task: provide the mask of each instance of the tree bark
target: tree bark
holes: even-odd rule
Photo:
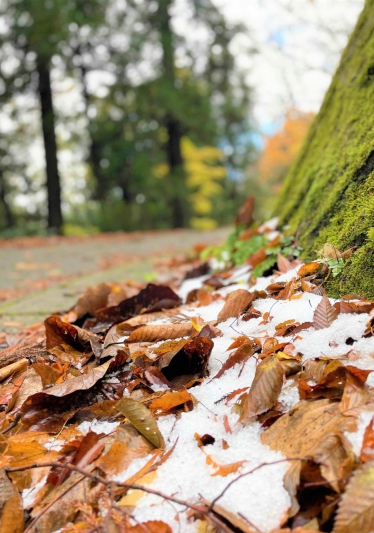
[[[170,201],[171,205],[172,219],[172,224],[174,228],[185,227],[187,224],[187,194],[181,147],[181,142],[183,130],[181,122],[171,110],[166,113],[165,120],[165,125],[167,133],[166,154],[170,172],[172,192]],[[163,68],[165,85],[173,102],[177,100],[175,84],[174,49],[173,38],[173,34],[171,29],[169,9],[171,5],[171,0],[159,0],[158,14],[159,26],[163,55]]]
[[[101,168],[100,161],[101,160],[99,143],[95,140],[89,123],[88,131],[89,135],[89,147],[88,162],[95,177],[96,181],[96,187],[94,195],[94,198],[100,201],[105,201],[108,190],[107,182]],[[82,78],[83,96],[85,103],[87,119],[89,122],[88,111],[90,103],[90,96],[88,92],[86,79],[87,71],[82,62],[80,67]]]
[[[6,228],[10,228],[14,226],[15,224],[14,217],[6,198],[6,188],[5,184],[4,175],[2,171],[2,169],[0,169],[0,202],[2,206]]]
[[[367,0],[363,11],[346,48],[320,111],[311,128],[310,132],[298,158],[288,174],[277,208],[281,224],[288,224],[291,231],[299,230],[304,259],[316,259],[316,251],[329,242],[341,251],[357,245],[357,249],[345,264],[342,274],[327,284],[330,295],[336,296],[348,293],[359,293],[374,299],[374,115],[373,111],[374,91],[374,0]]]
[[[39,79],[38,88],[41,107],[41,114],[42,128],[45,152],[46,170],[47,201],[48,205],[48,227],[58,233],[61,233],[63,221],[61,205],[61,194],[60,179],[58,167],[56,138],[55,133],[55,117],[54,113],[52,95],[49,63],[48,59],[37,56],[37,70]]]

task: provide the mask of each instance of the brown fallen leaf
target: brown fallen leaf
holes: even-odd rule
[[[342,496],[338,509],[333,529],[333,533],[372,533],[374,521],[374,462],[372,461],[361,466],[355,471],[346,488],[345,492]]]
[[[325,292],[321,301],[316,308],[313,316],[313,320],[314,326],[317,330],[329,327],[332,323],[338,316],[338,312],[331,304]]]
[[[216,379],[221,377],[226,371],[234,366],[238,363],[241,363],[248,359],[257,351],[259,347],[254,343],[248,340],[237,349],[234,353],[230,355],[226,362],[224,363],[219,371],[212,379]]]
[[[229,294],[225,303],[217,318],[217,323],[223,322],[232,317],[237,318],[252,302],[254,298],[252,294],[248,291],[244,289],[237,289]]]
[[[51,316],[44,321],[46,333],[46,344],[47,350],[54,348],[59,345],[64,344],[71,346],[79,350],[78,331],[74,326],[67,322],[63,322],[59,316]]]
[[[358,301],[360,302],[342,300],[340,303],[340,313],[353,313],[357,314],[366,313],[370,313],[374,308],[374,301]]]
[[[270,409],[274,405],[278,398],[283,384],[284,368],[275,356],[269,356],[257,366],[256,373],[249,392],[242,395],[239,399],[234,407],[234,411],[240,414],[239,420],[244,423],[248,423],[256,416]]]
[[[365,430],[361,451],[360,456],[361,461],[365,462],[374,461],[374,416],[371,421],[368,425]]]
[[[22,533],[24,530],[24,515],[22,501],[21,496],[17,493],[10,496],[5,503],[2,509],[0,519],[1,517],[0,526],[0,533]]]
[[[174,339],[189,336],[193,330],[193,327],[191,323],[186,323],[176,324],[171,324],[141,326],[132,332],[126,342],[161,341],[159,340]]]
[[[354,467],[354,458],[353,453],[345,448],[344,431],[353,431],[357,428],[355,418],[343,415],[339,409],[339,403],[326,399],[312,401],[304,400],[300,402],[288,413],[280,417],[271,427],[264,431],[261,437],[262,442],[274,450],[282,452],[285,457],[296,458],[310,458],[320,465],[320,473],[331,485],[335,491],[339,492],[341,485],[338,480],[350,473]],[[302,461],[292,461],[283,483],[291,498],[290,516],[294,515],[300,508],[295,496],[299,484],[302,465]]]
[[[253,213],[254,209],[255,201],[254,197],[248,197],[240,208],[235,222],[236,226],[243,225],[245,229],[249,228],[253,222]]]
[[[178,353],[166,354],[158,360],[157,365],[168,380],[177,387],[174,380],[180,376],[191,376],[186,383],[192,379],[205,377],[207,374],[207,367],[210,355],[212,351],[214,344],[212,340],[206,337],[196,337],[184,345],[182,349]]]

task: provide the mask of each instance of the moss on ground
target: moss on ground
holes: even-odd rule
[[[289,232],[300,231],[300,242],[304,249],[303,258],[307,260],[316,258],[316,251],[328,241],[342,251],[356,245],[358,249],[347,262],[341,276],[328,285],[329,293],[335,296],[350,292],[357,292],[374,298],[374,168],[374,0],[368,0],[348,44],[320,111],[314,122],[301,152],[287,177],[277,208],[282,225],[289,225]]]

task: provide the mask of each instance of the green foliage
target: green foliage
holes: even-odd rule
[[[202,259],[205,260],[209,257],[215,257],[219,262],[223,262],[227,267],[233,265],[239,265],[243,263],[254,253],[261,249],[266,244],[267,240],[265,236],[261,234],[257,234],[247,240],[240,240],[239,238],[244,226],[239,225],[231,232],[222,246],[209,247],[204,250],[201,255]]]

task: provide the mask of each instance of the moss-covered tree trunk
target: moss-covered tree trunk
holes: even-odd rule
[[[316,251],[326,243],[332,244],[341,251],[357,245],[357,250],[346,263],[340,276],[328,284],[329,295],[335,295],[356,292],[374,298],[374,0],[367,0],[356,27],[343,54],[340,64],[330,86],[321,109],[312,126],[310,132],[298,158],[287,177],[277,208],[282,225],[288,224],[293,232],[299,230],[301,244],[304,249],[304,259],[316,258]]]

